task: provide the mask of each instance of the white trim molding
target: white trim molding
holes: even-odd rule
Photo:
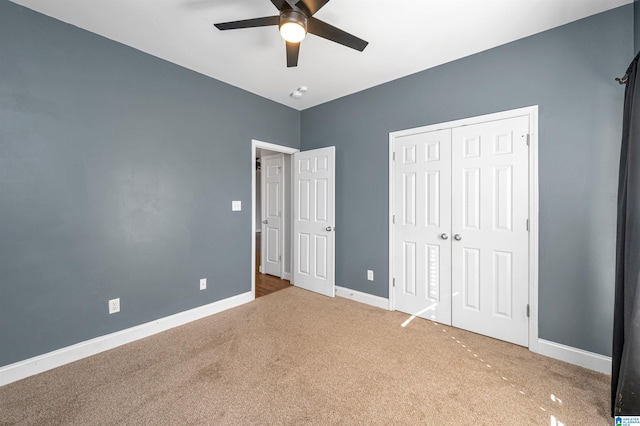
[[[0,387],[8,384],[52,369],[123,345],[206,317],[241,305],[254,300],[254,292],[247,292],[206,305],[195,308],[130,328],[95,338],[15,363],[0,367]]]
[[[338,286],[335,286],[335,296],[341,297],[353,300],[362,303],[387,310],[389,309],[389,300],[385,298],[354,290]]]
[[[538,339],[537,346],[537,353],[552,358],[610,375],[612,367],[612,359],[609,357],[580,349],[553,342],[542,339]]]

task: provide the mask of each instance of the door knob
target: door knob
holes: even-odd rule
[[[332,227],[330,226],[326,227],[325,230],[329,232],[332,231]]]
[[[440,239],[447,240],[449,237],[447,233],[442,233],[440,237],[442,238]]]
[[[261,222],[264,224],[268,224],[268,219],[267,221],[266,219]]]
[[[459,234],[456,234],[455,233],[454,238],[456,241],[460,241],[462,238],[463,237]]]

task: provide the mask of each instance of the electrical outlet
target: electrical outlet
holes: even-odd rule
[[[199,289],[201,290],[205,290],[207,286],[207,279],[205,278],[201,278],[200,280]]]
[[[374,274],[373,270],[367,270],[367,278],[369,281],[373,281],[374,279]]]
[[[120,311],[120,298],[115,298],[117,299],[112,299],[108,301],[108,306],[109,314],[111,314],[116,313]]]
[[[241,201],[232,201],[232,211],[241,211]]]

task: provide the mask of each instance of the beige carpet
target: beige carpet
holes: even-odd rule
[[[526,349],[417,318],[404,327],[400,326],[409,316],[398,312],[390,312],[340,298],[331,299],[292,287],[243,306],[0,388],[0,425],[106,424],[153,425],[174,424],[284,424],[521,425],[611,425],[608,415],[609,377],[531,353]]]

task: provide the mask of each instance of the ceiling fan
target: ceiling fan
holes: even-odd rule
[[[307,32],[362,52],[368,44],[368,42],[313,17],[315,13],[323,7],[330,0],[299,0],[292,4],[285,0],[270,0],[280,13],[279,15],[214,24],[219,30],[227,30],[278,25],[280,33],[286,42],[287,67],[297,67],[300,44]]]

